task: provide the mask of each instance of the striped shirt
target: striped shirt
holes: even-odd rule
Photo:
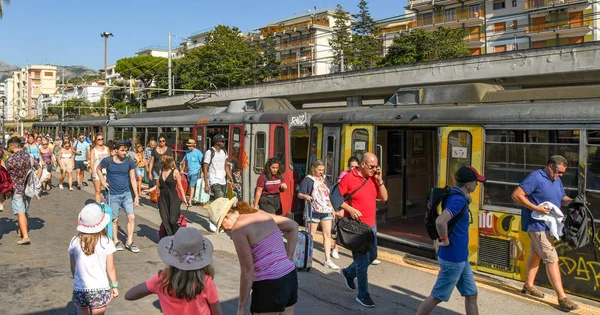
[[[254,281],[270,280],[279,279],[295,269],[295,266],[292,261],[288,259],[286,251],[280,231],[276,230],[264,239],[251,247],[254,265]]]

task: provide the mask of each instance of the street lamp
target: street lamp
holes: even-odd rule
[[[104,39],[104,64],[105,84],[105,88],[106,90],[107,82],[107,50],[108,38],[114,36],[112,33],[106,32],[104,32],[100,34]],[[104,114],[106,117],[107,113],[107,96],[105,91],[104,96]]]
[[[5,107],[7,100],[8,99],[4,96],[0,96],[0,106],[2,110],[1,119],[1,138],[3,146],[4,146],[5,134],[5,128],[4,124],[5,114]]]

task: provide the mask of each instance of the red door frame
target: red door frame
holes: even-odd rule
[[[228,150],[229,162],[234,166],[230,169],[231,175],[234,181],[234,188],[232,192],[232,195],[237,197],[239,201],[243,201],[243,171],[246,166],[244,162],[244,125],[230,125],[229,133]],[[239,128],[240,132],[237,136],[234,132],[234,128]]]
[[[285,170],[282,174],[282,183],[285,183],[287,186],[287,190],[280,194],[281,198],[282,210],[282,215],[286,215],[287,213],[291,212],[292,208],[293,194],[294,193],[293,172],[290,167],[290,142],[289,129],[287,124],[278,123],[276,124],[271,124],[269,130],[270,135],[269,140],[269,158],[274,156],[275,150],[275,142],[276,140],[274,132],[277,127],[284,127],[284,135],[285,141],[284,152],[285,160],[284,162],[285,166]]]
[[[203,154],[206,150],[205,145],[205,134],[204,129],[205,131],[205,126],[203,125],[199,125],[201,126],[194,126],[193,129],[193,136],[195,140],[197,143],[197,147]],[[198,140],[198,136],[201,136],[199,142]],[[198,131],[200,131],[199,135],[198,134]]]

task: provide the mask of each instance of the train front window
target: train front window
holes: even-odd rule
[[[553,155],[561,155],[565,157],[569,164],[565,173],[561,179],[566,191],[569,196],[574,197],[577,193],[578,182],[579,146],[579,130],[486,130],[485,153],[485,169],[484,174],[487,180],[484,186],[484,205],[489,205],[502,207],[519,208],[513,201],[511,196],[513,191],[528,174],[546,166],[549,157]]]
[[[472,136],[470,132],[466,131],[453,131],[448,135],[447,170],[447,175],[446,182],[448,186],[456,186],[455,174],[458,169],[463,166],[471,166],[472,144]]]
[[[365,129],[355,129],[352,133],[352,156],[357,157],[361,161],[365,152],[369,151],[369,132]]]

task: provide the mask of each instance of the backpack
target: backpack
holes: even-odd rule
[[[435,222],[439,214],[438,209],[441,205],[446,199],[448,197],[452,195],[459,195],[460,193],[452,190],[450,187],[447,186],[443,188],[433,188],[427,201],[427,211],[424,222],[425,220],[426,229],[428,234],[431,239],[436,240],[440,238],[437,229]],[[455,225],[458,221],[464,214],[468,207],[468,202],[458,215],[454,216],[448,223],[448,237],[450,236],[453,230]]]
[[[207,169],[209,169],[212,164],[214,155],[215,155],[215,151],[213,147],[209,148],[205,153],[205,155],[208,155],[209,150],[211,152],[210,157],[210,163],[209,161]],[[221,149],[225,154],[226,155],[227,155],[227,151],[225,149]]]
[[[31,167],[26,176],[24,187],[25,187],[24,192],[25,196],[32,198],[39,195],[41,192],[41,188],[40,179],[37,177],[37,173],[34,167],[34,163],[33,161],[34,157],[29,153],[30,165]]]
[[[9,192],[13,190],[13,188],[12,181],[8,172],[7,169],[0,165],[0,194],[4,194]]]
[[[352,196],[364,186],[369,179],[365,179],[361,185],[353,191],[350,193],[343,196],[341,194],[339,191],[339,186],[338,188],[339,182],[335,184],[334,185],[330,191],[330,200],[332,204],[334,210],[337,211],[341,208],[341,206],[344,202],[348,201],[348,205],[352,206]]]
[[[591,243],[596,244],[596,237],[595,239],[596,232],[593,215],[587,205],[588,205],[583,196],[579,195],[570,204],[568,213],[565,218],[563,233],[561,240],[566,243],[574,249],[579,249]],[[588,233],[591,225],[592,234]]]

